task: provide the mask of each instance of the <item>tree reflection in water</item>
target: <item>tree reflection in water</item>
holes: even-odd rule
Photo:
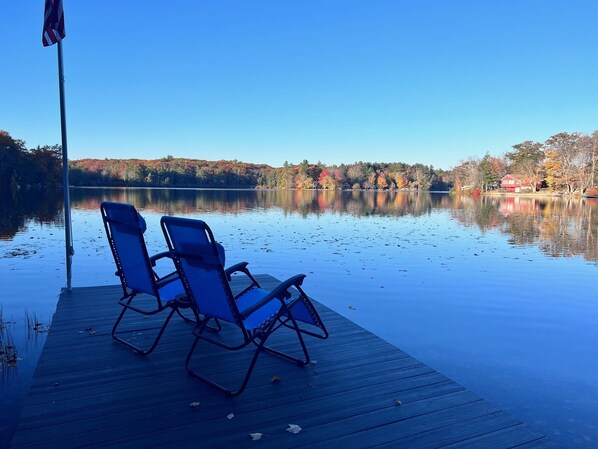
[[[138,208],[171,215],[186,215],[204,211],[237,214],[249,211],[275,209],[283,210],[285,214],[318,215],[327,213],[348,214],[358,217],[367,216],[418,216],[431,213],[434,209],[450,211],[451,216],[465,226],[476,226],[483,230],[497,230],[506,235],[512,245],[537,245],[542,252],[553,257],[583,256],[587,261],[598,262],[598,198],[517,197],[489,196],[480,198],[439,193],[354,191],[236,190],[140,189],[74,189],[72,195],[73,209],[98,210],[100,203],[105,200],[132,203]],[[20,191],[4,193],[0,196],[0,239],[10,240],[16,233],[22,231],[30,220],[40,223],[63,224],[61,191]]]
[[[477,225],[481,230],[496,229],[509,237],[509,243],[516,245],[537,245],[542,252],[553,257],[562,257],[583,256],[586,261],[598,262],[598,200],[594,198],[518,197],[486,197],[479,199],[464,196],[460,201],[462,207],[455,207],[452,212],[454,218],[466,226]]]
[[[26,190],[0,191],[0,240],[9,240],[18,232],[22,231],[30,220],[40,224],[44,224],[63,225],[63,216],[62,212],[63,206],[62,191],[54,190]]]

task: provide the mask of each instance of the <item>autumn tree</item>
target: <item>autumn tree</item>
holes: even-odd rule
[[[278,171],[276,179],[276,188],[285,189],[292,189],[294,186],[294,172],[293,168],[289,162],[285,161],[281,170]]]
[[[0,130],[0,190],[8,189],[12,187],[37,185],[42,186],[56,185],[62,183],[62,164],[61,149],[60,145],[38,147],[28,151],[23,140],[13,139],[8,132]]]
[[[487,153],[485,155],[479,163],[477,169],[479,182],[475,187],[480,187],[483,191],[487,191],[493,186],[497,185],[500,180],[502,176],[502,173],[498,171],[500,169],[498,164],[495,162],[495,158],[494,158]]]
[[[598,158],[598,131],[594,131],[592,135],[585,135],[581,137],[579,143],[580,147],[582,164],[584,165],[582,175],[581,173],[580,186],[583,193],[588,189],[595,186],[597,182]]]
[[[298,168],[298,172],[295,178],[295,185],[297,190],[315,189],[317,186],[315,181],[310,175],[310,165],[307,160],[303,160],[301,164],[299,164]]]
[[[552,189],[564,189],[568,194],[581,190],[581,179],[586,163],[583,156],[580,133],[569,133],[563,132],[550,137],[544,144],[546,157],[545,165],[547,180]]]
[[[348,184],[354,187],[354,189],[356,184],[359,186],[356,188],[361,188],[364,184],[369,174],[367,164],[362,162],[358,162],[351,165],[347,168],[347,172],[346,176]]]
[[[456,167],[452,169],[452,173],[454,181],[454,190],[469,190],[480,187],[482,184],[482,178],[480,170],[480,160],[475,157],[471,157]]]
[[[8,132],[0,130],[0,186],[2,190],[7,189],[18,184],[23,170],[23,160],[24,142],[13,139]]]
[[[545,154],[543,148],[543,144],[537,142],[526,141],[512,146],[514,151],[505,154],[511,165],[511,172],[519,177],[523,181],[537,187],[545,177],[544,162]]]
[[[400,190],[405,188],[409,185],[409,180],[405,174],[397,172],[393,172],[389,174],[389,176],[394,182],[396,188]]]
[[[431,185],[433,181],[433,177],[429,167],[422,164],[414,164],[412,168],[414,181],[412,182],[418,191],[429,190]]]
[[[370,168],[368,171],[368,174],[366,179],[363,184],[363,187],[366,189],[371,190],[375,189],[376,186],[377,174],[374,169]]]
[[[327,190],[336,190],[341,188],[341,186],[335,178],[333,173],[328,169],[324,169],[320,174],[318,182],[321,188]]]
[[[590,165],[591,181],[591,185],[595,187],[598,186],[598,129],[592,133],[590,137],[591,147],[591,160]]]
[[[377,175],[376,184],[377,188],[380,190],[384,190],[389,188],[389,184],[386,173],[383,171],[379,171]]]
[[[342,163],[340,166],[336,167],[331,167],[330,170],[333,177],[336,182],[337,186],[341,189],[345,187],[346,185],[346,168]]]
[[[39,185],[54,185],[62,183],[62,149],[60,145],[44,146],[39,146],[26,152],[26,156],[32,163],[27,165],[30,165],[28,176],[30,182]]]

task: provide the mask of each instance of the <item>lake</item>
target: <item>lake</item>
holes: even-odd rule
[[[598,199],[454,196],[443,193],[125,189],[73,189],[72,194],[74,249],[72,286],[77,287],[119,283],[104,232],[98,206],[105,200],[133,203],[147,220],[146,240],[151,254],[165,249],[159,218],[167,214],[204,219],[227,250],[227,263],[246,260],[254,273],[269,273],[280,279],[299,273],[308,274],[303,287],[310,296],[400,348],[569,448],[598,448]],[[9,444],[61,289],[65,284],[63,205],[60,192],[19,192],[0,196],[0,271],[3,283],[0,334],[2,346],[11,346],[3,357],[0,402],[0,447]]]

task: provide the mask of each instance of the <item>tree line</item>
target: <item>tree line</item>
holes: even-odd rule
[[[305,160],[299,164],[284,163],[282,167],[275,168],[264,164],[253,164],[236,161],[211,161],[168,157],[158,160],[116,159],[85,159],[70,162],[71,172],[71,184],[76,185],[165,187],[236,188],[296,189],[300,190],[315,189],[335,190],[348,189],[364,189],[395,190],[402,189],[425,190],[450,190],[449,173],[420,164],[358,162],[353,164],[328,166],[321,163],[311,163]]]
[[[506,152],[503,157],[490,156],[487,152],[483,158],[472,157],[452,169],[453,189],[460,190],[466,188],[479,189],[486,191],[496,187],[504,175],[509,173],[515,175],[522,181],[533,186],[544,184],[550,190],[569,194],[578,193],[591,193],[598,196],[598,130],[590,134],[561,132],[550,137],[544,142],[525,141],[512,146],[512,151]]]
[[[569,193],[584,193],[598,184],[598,130],[589,135],[580,133],[559,133],[542,142],[526,141],[512,146],[512,150],[500,156],[471,157],[449,171],[422,164],[357,162],[352,164],[328,165],[303,161],[297,164],[286,162],[280,167],[234,161],[210,161],[169,156],[156,160],[126,159],[85,159],[69,161],[71,185],[80,186],[183,187],[206,188],[231,188],[308,189],[339,190],[343,189],[366,190],[413,190],[418,191],[441,190],[490,190],[498,187],[502,177],[509,173],[516,175],[524,182],[534,185],[545,183],[551,190]],[[39,147],[27,150],[23,141],[13,139],[6,131],[0,131],[0,182],[2,187],[33,185],[47,186],[61,183],[61,150],[59,145]]]
[[[0,130],[0,190],[4,191],[16,186],[35,186],[48,187],[62,184],[62,162],[61,149],[59,145],[37,147],[32,149],[26,149],[24,141],[12,138],[6,131]]]

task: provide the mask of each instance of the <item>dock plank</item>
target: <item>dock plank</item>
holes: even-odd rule
[[[12,444],[13,448],[123,447],[245,447],[254,444],[248,433],[261,432],[266,446],[283,448],[308,447],[465,447],[555,447],[545,437],[409,355],[320,304],[314,302],[330,332],[328,340],[305,338],[314,363],[299,367],[265,353],[259,359],[247,389],[240,397],[231,398],[187,375],[183,363],[192,341],[191,325],[174,317],[157,349],[147,357],[139,356],[111,339],[109,333],[119,309],[117,302],[122,290],[116,286],[77,288],[61,294],[49,333]],[[251,354],[223,351],[204,342],[194,362],[202,371],[226,384],[239,382]],[[160,316],[146,318],[133,317],[125,324],[144,329],[136,335],[141,341],[160,326]],[[290,350],[297,349],[296,336],[284,330],[272,339],[272,346]],[[258,279],[266,289],[278,283],[272,276],[260,275]],[[289,423],[300,425],[303,430],[295,436],[285,431]],[[225,327],[221,332],[222,338],[231,338],[233,329]],[[240,281],[233,280],[235,290],[244,287]],[[188,406],[195,401],[201,402],[197,410]],[[271,382],[275,375],[281,382]]]

